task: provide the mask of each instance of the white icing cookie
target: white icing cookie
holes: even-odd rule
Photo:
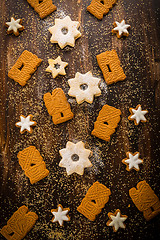
[[[66,168],[67,174],[69,175],[75,172],[76,173],[80,175],[83,175],[84,171],[84,167],[85,168],[93,166],[88,157],[92,153],[89,149],[85,149],[84,145],[85,144],[81,141],[75,144],[69,141],[68,141],[66,145],[66,148],[60,150],[59,152],[62,158],[59,164],[60,167],[62,167]]]
[[[71,210],[68,208],[64,208],[64,210],[61,204],[59,204],[58,207],[58,209],[52,209],[51,212],[54,216],[54,219],[53,217],[52,222],[59,222],[60,226],[63,226],[63,221],[70,221],[70,217],[66,214]]]
[[[82,74],[78,72],[76,73],[75,78],[71,79],[68,80],[68,81],[70,88],[68,94],[69,96],[76,97],[76,100],[79,105],[85,101],[89,103],[92,103],[94,99],[94,96],[98,96],[101,95],[101,91],[99,88],[99,84],[101,80],[92,76],[91,70],[85,74]]]
[[[137,125],[141,122],[140,121],[144,122],[148,121],[147,120],[144,115],[149,112],[146,110],[142,110],[141,105],[136,105],[138,106],[134,109],[135,108],[129,108],[129,110],[131,114],[128,118],[129,120],[133,120],[136,126]]]
[[[122,20],[120,23],[116,21],[114,23],[115,28],[111,31],[114,33],[116,33],[118,38],[122,37],[123,36],[128,36],[129,34],[128,30],[126,29],[129,29],[131,26],[127,24],[125,24],[125,20]]]
[[[123,159],[122,162],[123,163],[127,166],[126,169],[128,171],[132,170],[130,169],[136,169],[134,170],[139,171],[139,164],[143,163],[143,160],[141,159],[139,159],[139,152],[137,152],[133,154],[129,152],[126,153],[127,158]]]
[[[54,79],[58,74],[62,75],[66,75],[65,68],[68,64],[69,63],[61,61],[61,57],[59,55],[55,60],[51,59],[48,60],[49,65],[46,70],[47,72],[51,72]]]
[[[17,19],[17,21],[15,18],[11,17],[11,21],[10,22],[6,22],[6,24],[5,24],[8,28],[7,33],[9,34],[14,33],[15,36],[18,36],[19,34],[19,29],[21,31],[25,28],[21,25],[22,21],[21,19]]]
[[[70,17],[68,16],[67,16],[63,19],[55,19],[55,25],[52,27],[51,27],[48,29],[49,31],[52,35],[51,40],[50,38],[51,43],[58,43],[61,49],[62,47],[62,50],[65,46],[69,45],[73,47],[75,46],[75,39],[79,38],[81,35],[81,34],[78,30],[78,29],[80,25],[78,21],[72,21]]]
[[[125,228],[125,224],[123,223],[127,218],[127,216],[125,215],[121,215],[121,213],[119,209],[118,209],[114,212],[116,213],[112,213],[110,212],[109,211],[108,216],[110,219],[107,223],[107,226],[109,226],[113,227],[113,231],[115,232],[120,228]]]
[[[22,134],[26,131],[30,133],[32,133],[33,129],[32,130],[31,126],[35,126],[37,123],[34,121],[32,121],[32,117],[33,117],[31,114],[26,117],[22,115],[20,117],[20,122],[16,122],[18,123],[14,124],[18,127],[20,127],[20,133]]]

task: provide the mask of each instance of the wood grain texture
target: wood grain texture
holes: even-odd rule
[[[0,99],[1,103],[0,110],[0,181],[1,185],[0,192],[1,207],[0,212],[0,228],[4,226],[13,213],[23,204],[38,214],[39,218],[35,226],[26,236],[24,240],[65,239],[89,239],[94,240],[111,239],[158,239],[160,226],[159,215],[150,222],[145,221],[143,216],[134,205],[128,193],[129,189],[136,186],[139,181],[146,180],[160,198],[159,172],[160,168],[159,125],[160,99],[160,2],[156,0],[119,0],[112,10],[100,21],[85,10],[91,1],[87,0],[53,0],[58,9],[42,21],[36,12],[29,5],[26,0],[0,0],[0,6]],[[92,169],[87,167],[83,176],[75,174],[67,176],[65,169],[58,167],[60,159],[59,150],[65,147],[67,141],[81,141],[85,142],[87,148],[93,151],[93,155],[90,159],[93,165]],[[67,95],[69,88],[67,80],[74,77],[76,72],[86,73],[91,70],[93,75],[102,79],[100,86],[102,92],[101,96],[95,98],[92,104],[85,103],[78,105],[75,100]],[[80,204],[89,187],[97,180],[107,186],[111,191],[110,199],[95,221],[91,222],[75,210]],[[18,162],[17,156],[18,152],[33,144],[40,152],[50,173],[48,177],[33,185],[30,184],[29,180],[24,174]],[[81,38],[77,39],[75,48],[67,47],[62,50],[57,44],[50,43],[50,35],[48,28],[54,25],[54,18],[62,18],[68,15],[74,20],[80,22]],[[57,87],[61,87],[65,93],[75,116],[71,121],[54,126],[43,101],[43,96],[46,92],[50,92]],[[90,135],[99,112],[104,104],[108,104],[121,110],[122,116],[119,126],[108,143]],[[22,87],[7,77],[8,72],[18,58],[25,49],[37,55],[43,61],[26,85]],[[127,77],[125,81],[107,86],[96,60],[96,55],[111,49],[116,49],[123,69]],[[105,226],[108,220],[107,213],[113,212],[118,208],[128,217],[125,230],[121,229],[114,234],[111,227]],[[53,79],[51,74],[45,71],[48,65],[48,59],[57,57],[61,56],[62,60],[69,63],[66,69],[67,74]],[[139,151],[144,163],[139,172],[133,171],[127,172],[122,161],[127,151],[134,152]],[[66,222],[62,228],[56,223],[51,223],[52,215],[49,210],[56,208],[58,204],[71,209],[69,213],[72,221]],[[37,123],[32,134],[26,133],[22,135],[15,126],[21,114],[25,116],[32,114]],[[128,120],[129,112],[129,107],[135,107],[140,103],[143,109],[149,110],[146,116],[148,121],[136,127],[133,122]],[[5,24],[13,16],[17,18],[22,18],[25,29],[18,37],[7,35]],[[127,24],[131,24],[130,36],[125,39],[119,39],[111,33],[114,21],[120,21],[125,18]]]

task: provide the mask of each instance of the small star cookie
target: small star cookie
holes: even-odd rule
[[[89,103],[92,103],[94,99],[94,96],[99,96],[101,95],[101,91],[99,88],[99,84],[101,80],[97,78],[93,77],[92,73],[90,71],[85,74],[82,74],[78,72],[76,73],[75,78],[71,79],[68,80],[68,81],[70,88],[68,94],[69,96],[76,97],[76,100],[79,105],[85,101]]]
[[[26,131],[30,133],[32,133],[33,129],[32,130],[31,126],[35,126],[37,123],[34,121],[32,121],[32,117],[33,117],[31,114],[26,117],[22,115],[20,117],[20,122],[16,122],[18,123],[14,124],[18,127],[20,127],[20,133],[22,134]]]
[[[12,34],[12,33],[16,36],[20,35],[19,34],[19,31],[21,31],[25,28],[21,25],[22,23],[22,19],[17,19],[17,20],[13,17],[11,17],[11,21],[10,22],[6,22],[5,25],[7,28],[8,26],[7,32],[8,34]]]
[[[117,37],[120,38],[123,36],[127,36],[125,37],[129,36],[129,33],[127,29],[129,29],[131,26],[127,24],[125,24],[125,20],[122,20],[120,23],[116,21],[114,23],[114,27],[115,27],[112,31],[112,33],[116,33]]]
[[[51,212],[54,216],[52,220],[52,222],[59,222],[60,226],[63,226],[63,221],[70,221],[70,217],[66,214],[71,210],[68,208],[63,208],[61,204],[59,204],[58,207],[58,209],[52,209]]]
[[[59,152],[62,158],[59,164],[60,167],[62,167],[66,168],[67,174],[70,175],[75,172],[76,173],[80,175],[83,175],[84,171],[84,167],[85,168],[93,166],[88,157],[92,153],[89,149],[85,149],[84,144],[82,141],[78,142],[75,144],[69,141],[68,141],[66,145],[66,148],[60,150]]]
[[[125,224],[123,223],[127,218],[127,216],[125,215],[121,215],[121,213],[119,209],[118,208],[115,212],[115,213],[110,212],[109,211],[108,216],[110,220],[107,222],[107,226],[111,226],[113,227],[113,231],[115,232],[120,228],[125,228]]]
[[[72,47],[76,46],[75,45],[75,40],[81,36],[81,34],[78,30],[78,29],[80,25],[78,21],[72,21],[70,17],[68,16],[67,16],[63,19],[55,19],[55,25],[51,27],[48,29],[49,31],[52,35],[51,40],[50,38],[51,43],[58,43],[61,49],[62,49],[66,46],[69,45]]]
[[[148,121],[147,120],[144,115],[149,112],[146,110],[142,110],[140,103],[139,105],[137,105],[135,109],[133,108],[129,108],[129,110],[131,114],[128,118],[129,120],[133,120],[135,124],[135,125],[139,125],[140,121],[144,122]]]
[[[58,74],[62,75],[66,75],[65,69],[64,68],[69,64],[66,62],[61,61],[61,57],[59,55],[55,60],[51,59],[48,60],[49,65],[46,70],[47,72],[51,72],[54,79]]]
[[[134,170],[139,171],[139,164],[143,163],[143,160],[141,159],[139,159],[139,152],[135,152],[133,155],[131,152],[127,152],[126,154],[127,158],[123,159],[122,162],[123,163],[127,166],[126,169],[128,171],[133,170],[131,169],[136,169]]]

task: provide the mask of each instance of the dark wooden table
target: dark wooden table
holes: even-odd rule
[[[159,239],[160,220],[159,216],[147,223],[142,214],[134,205],[128,194],[128,190],[142,180],[146,180],[160,198],[159,173],[160,169],[159,132],[160,78],[160,0],[118,0],[116,6],[100,21],[85,10],[91,0],[57,0],[53,1],[58,10],[42,21],[25,0],[0,0],[1,25],[0,42],[0,92],[1,106],[0,111],[1,115],[0,122],[0,180],[1,184],[0,193],[1,208],[0,213],[0,228],[4,226],[13,213],[23,204],[38,214],[39,218],[35,226],[25,238],[26,240],[65,239],[85,240],[108,239]],[[68,140],[75,142],[82,140],[93,153],[91,160],[93,167],[85,169],[84,175],[73,174],[67,177],[65,169],[58,166],[60,159],[59,150],[64,148]],[[102,93],[100,97],[96,97],[93,104],[85,103],[78,105],[75,100],[67,95],[69,88],[67,80],[74,77],[76,72],[85,73],[90,70],[93,72],[94,76],[102,78],[101,86]],[[93,223],[88,220],[76,210],[91,185],[97,180],[110,188],[112,193],[109,201]],[[30,145],[34,145],[40,152],[50,172],[49,176],[32,186],[18,163],[17,153]],[[62,50],[57,44],[50,44],[51,35],[47,29],[54,24],[54,18],[62,18],[68,15],[81,23],[80,30],[83,36],[76,41],[75,48],[67,47]],[[50,92],[57,87],[62,87],[71,105],[74,116],[72,120],[59,125],[54,125],[47,111],[43,101],[43,96],[46,92]],[[110,142],[105,142],[91,135],[96,117],[104,104],[108,104],[122,110],[122,117],[120,123]],[[25,48],[44,60],[24,88],[7,77],[9,70]],[[107,86],[96,60],[96,55],[104,51],[116,49],[122,66],[127,77],[125,81]],[[128,215],[125,230],[121,229],[114,234],[111,227],[106,226],[108,212],[118,209],[124,214]],[[55,58],[59,56],[69,64],[66,70],[67,74],[53,79],[51,74],[45,72],[49,58]],[[135,152],[139,151],[144,163],[139,172],[133,171],[127,173],[125,165],[121,163],[127,151]],[[51,223],[52,215],[50,210],[57,207],[58,203],[70,208],[69,214],[71,218],[71,222],[65,222],[63,228],[57,223]],[[25,115],[32,114],[37,124],[32,134],[26,133],[22,135],[15,126],[21,114]],[[143,109],[148,109],[147,122],[135,127],[133,122],[128,120],[129,112],[129,107],[135,107],[140,103]],[[7,35],[4,24],[13,16],[17,18],[22,18],[25,29],[18,37]],[[111,34],[114,20],[120,21],[125,18],[127,24],[131,25],[130,36],[125,39],[117,39],[116,35]]]

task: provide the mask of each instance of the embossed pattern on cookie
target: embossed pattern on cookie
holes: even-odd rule
[[[90,5],[87,8],[88,11],[93,15],[100,20],[103,18],[103,15],[106,15],[109,11],[116,3],[117,0],[92,0]]]
[[[52,0],[40,0],[42,1],[36,0],[27,0],[27,1],[34,9],[39,15],[41,19],[42,19],[46,17],[57,9],[57,8],[54,4],[53,6]]]
[[[154,192],[147,182],[145,181],[146,180],[142,181],[137,184],[137,190],[136,188],[132,188],[129,190],[129,194],[133,202],[138,209],[139,211],[143,212],[143,214],[144,218],[148,221],[150,220],[159,214],[160,214],[160,203],[159,199]]]
[[[110,141],[110,137],[115,131],[115,127],[116,129],[120,120],[121,111],[120,110],[108,105],[104,105],[100,111],[96,121],[94,124],[94,128],[91,134],[97,137],[106,141]]]
[[[52,116],[53,123],[55,124],[59,124],[67,121],[73,118],[74,115],[73,114],[71,110],[70,104],[69,104],[65,95],[62,89],[61,88],[57,88],[52,91],[52,94],[48,93],[44,94],[44,101],[49,114]]]
[[[43,61],[34,54],[26,50],[25,49],[14,65],[9,71],[8,73],[8,77],[9,77],[20,84],[22,86],[24,86],[29,79],[30,79],[32,74],[36,71],[37,68],[41,63]]]
[[[108,85],[111,84],[116,83],[116,82],[125,80],[126,76],[121,66],[120,65],[120,61],[117,54],[115,50],[111,50],[113,51],[107,51],[100,54],[95,57],[97,57],[97,61],[100,68],[103,74],[105,80]]]
[[[9,220],[7,221],[7,225],[4,226],[0,231],[1,234],[8,240],[20,240],[24,238],[31,229],[32,229],[36,222],[38,218],[38,216],[36,213],[32,212],[31,213],[25,205],[23,205],[15,212],[13,214]]]
[[[24,149],[24,150],[19,152],[17,156],[19,160],[19,163],[22,168],[25,172],[25,174],[28,178],[29,177],[31,184],[33,184],[37,182],[46,177],[49,173],[49,172],[46,168],[45,162],[44,162],[42,157],[39,152],[36,148],[35,146],[31,146]]]
[[[110,189],[105,186],[106,185],[101,184],[97,181],[89,188],[87,193],[85,197],[83,199],[81,203],[78,207],[77,210],[87,218],[91,221],[94,221],[97,215],[101,212],[102,208],[104,208],[105,204],[109,201],[109,197],[111,194],[111,193]]]

